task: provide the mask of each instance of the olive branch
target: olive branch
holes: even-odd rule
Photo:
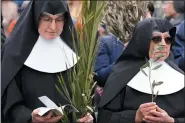
[[[153,68],[152,67],[152,63],[156,62],[157,61],[162,57],[164,57],[164,56],[160,54],[157,58],[153,60],[148,60],[146,57],[146,64],[143,65],[140,69],[143,74],[147,77],[148,77],[150,85],[152,96],[152,102],[154,102],[157,97],[158,93],[160,92],[158,90],[155,95],[154,93],[154,89],[155,87],[160,85],[163,84],[163,81],[159,81],[153,80],[153,82],[151,82],[152,70],[156,70],[160,68],[162,65],[163,64],[160,64],[156,66]],[[157,50],[161,51],[162,50],[164,49],[164,46],[158,45]],[[148,74],[142,69],[146,68],[147,67],[149,68],[149,72]],[[153,47],[152,53],[154,53],[154,49]]]

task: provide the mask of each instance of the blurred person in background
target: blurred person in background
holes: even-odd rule
[[[154,6],[155,10],[153,14],[153,17],[162,18],[166,17],[164,15],[164,14],[162,6],[163,2],[164,1],[153,1]]]
[[[76,0],[69,0],[67,1],[69,8],[70,12],[73,22],[75,26],[75,27],[79,28],[77,27],[81,28],[82,24],[81,26],[81,18],[82,14],[81,16],[82,5],[82,1]]]
[[[163,7],[163,11],[166,19],[167,19],[173,24],[171,25],[178,26],[184,19],[184,14],[178,13],[175,9],[175,8],[179,8],[183,7],[182,9],[184,9],[183,5],[184,5],[184,3],[182,4],[183,3],[177,2],[177,0],[172,1],[172,0],[170,1],[165,1],[162,6]],[[174,3],[175,1],[175,5]]]
[[[153,3],[149,1],[147,5],[147,7],[146,18],[151,18],[153,15],[155,10],[154,5]]]
[[[153,15],[155,10],[154,5],[150,0],[147,5],[147,7],[146,14],[145,12],[142,18],[151,18]]]
[[[17,0],[13,1],[18,5],[18,11],[19,17],[20,15],[23,11],[30,1],[26,1],[22,0],[22,1]],[[8,36],[10,36],[11,33],[18,19],[19,18],[16,18],[12,20],[8,27],[8,31],[6,32],[8,32]]]
[[[6,36],[9,36],[8,32],[8,28],[10,24],[13,20],[17,20],[19,16],[18,11],[18,5],[13,1],[2,1],[2,9],[3,23],[4,31]]]
[[[184,56],[185,58],[184,53],[185,40],[184,27],[184,19],[178,26],[176,36],[175,41],[172,46],[172,51],[177,64],[179,67],[180,68],[184,71],[185,69],[184,61],[185,62]],[[176,12],[180,14],[184,14],[185,11],[184,10],[185,4],[184,6],[184,1],[174,1],[174,7]]]
[[[104,24],[100,24],[98,28],[98,36],[103,36],[108,34],[107,30],[107,26]]]

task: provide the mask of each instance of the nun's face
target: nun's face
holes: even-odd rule
[[[158,59],[156,58],[161,57],[161,58],[157,60],[159,61],[163,61],[169,56],[171,44],[173,40],[170,36],[168,32],[163,33],[159,32],[153,32],[152,37],[151,43],[150,44],[149,57],[152,59]]]
[[[54,15],[47,13],[42,13],[40,17],[39,25],[38,30],[38,31],[45,39],[50,40],[55,38],[61,34],[63,30],[64,22],[64,18],[65,20],[64,14],[58,14]]]

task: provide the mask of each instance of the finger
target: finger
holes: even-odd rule
[[[154,123],[156,121],[151,121],[144,118],[143,117],[143,121],[145,121],[147,123]]]
[[[147,120],[157,122],[161,122],[161,118],[160,117],[148,116],[143,117]]]
[[[33,109],[32,116],[32,117],[37,116],[40,111],[40,109],[35,109],[34,111]]]
[[[85,117],[78,119],[77,122],[85,122],[87,119],[86,115]]]
[[[39,122],[43,122],[46,121],[42,118],[44,117],[42,117],[38,115],[38,116],[33,117],[34,121]]]
[[[162,112],[160,113],[166,112],[164,110],[157,106],[157,111]]]
[[[145,108],[150,107],[156,105],[156,103],[155,102],[151,102],[149,103],[145,103],[140,105],[141,108]]]
[[[34,109],[31,115],[32,115],[32,120],[35,122],[44,122],[44,119],[40,116],[37,114],[41,111],[39,109],[35,109],[35,111]]]
[[[50,119],[53,115],[53,112],[51,111],[45,116],[43,116],[43,119],[46,120]]]
[[[49,123],[54,122],[54,123],[59,121],[63,116],[55,116],[57,117],[53,117],[48,120],[45,120],[45,122]]]
[[[142,112],[148,112],[152,110],[156,110],[157,106],[155,105],[153,106],[141,109]]]
[[[165,115],[163,113],[152,110],[151,112],[150,110],[150,114],[154,115],[158,117],[163,117]]]
[[[87,121],[85,122],[89,122],[87,123],[93,122],[94,119],[90,113],[88,113],[87,116]]]

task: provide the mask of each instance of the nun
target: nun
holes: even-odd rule
[[[99,106],[98,123],[164,123],[180,123],[184,122],[184,115],[185,111],[184,106],[184,75],[183,71],[179,69],[171,55],[170,49],[175,37],[176,27],[173,27],[167,20],[154,18],[151,18],[138,22],[134,30],[133,35],[127,47],[118,60],[113,68],[113,70],[105,85],[104,91],[100,101]],[[150,73],[151,80],[162,81],[153,90],[154,96],[156,97],[154,101],[152,101],[152,97],[151,84],[148,78],[150,68],[154,69]],[[150,67],[144,65],[149,62],[151,64]],[[158,70],[153,68],[157,68],[158,65]],[[162,47],[159,50],[159,46]]]
[[[66,105],[64,104],[69,104],[68,100],[64,97],[60,95],[55,86],[55,84],[58,84],[58,75],[61,74],[68,85],[67,72],[73,69],[73,66],[78,62],[74,49],[73,44],[77,45],[76,36],[75,32],[74,35],[75,43],[73,43],[72,32],[73,34],[74,27],[69,11],[66,1],[57,0],[53,1],[45,1],[47,0],[37,1],[34,0],[29,2],[28,6],[25,9],[21,15],[11,35],[4,45],[2,51],[2,75],[1,91],[2,111],[2,118],[4,122],[9,123],[13,123],[48,122],[57,122],[62,119],[62,116],[55,116],[53,112],[49,112],[46,116],[39,116],[38,113],[39,112],[38,108],[46,106],[37,98],[45,95],[57,104]],[[89,121],[89,114],[88,117],[82,118],[80,121],[84,122]],[[71,122],[73,122],[71,117],[69,117]]]

